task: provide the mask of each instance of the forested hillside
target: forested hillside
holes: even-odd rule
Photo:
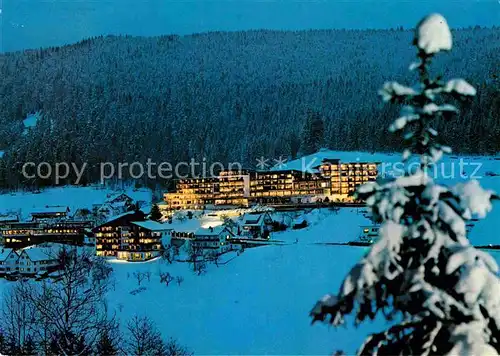
[[[69,46],[0,55],[0,150],[7,150],[0,162],[0,185],[18,185],[21,162],[86,162],[90,165],[103,161],[128,162],[152,160],[175,162],[193,157],[210,161],[239,161],[252,167],[259,156],[295,155],[300,150],[305,151],[303,132],[308,133],[307,122],[311,112],[323,117],[324,146],[334,149],[348,150],[389,151],[401,144],[385,133],[397,109],[382,107],[375,93],[387,79],[410,83],[406,65],[415,57],[411,46],[412,32],[401,30],[357,30],[270,31],[263,30],[231,33],[218,32],[186,36],[140,37],[102,37],[86,40]],[[455,125],[447,125],[441,134],[441,138],[460,152],[489,153],[500,151],[500,28],[486,29],[473,28],[454,31],[454,52],[443,56],[434,67],[447,78],[462,77],[478,88],[477,96]],[[45,116],[31,132],[23,136],[22,119],[40,109]],[[89,172],[85,180],[96,180],[95,173]]]

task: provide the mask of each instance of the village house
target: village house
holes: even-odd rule
[[[0,275],[14,275],[16,274],[26,276],[40,275],[43,274],[48,273],[59,268],[58,252],[62,247],[62,245],[56,244],[48,244],[50,245],[38,246],[32,246],[17,250],[9,248],[3,248],[0,252]]]
[[[248,237],[255,238],[269,238],[269,235],[272,230],[273,222],[271,215],[267,211],[262,213],[247,213],[242,216],[240,224],[242,231],[241,235]]]
[[[48,273],[59,268],[58,252],[62,245],[38,246],[28,247],[18,251],[19,257],[17,264],[18,272],[23,275],[31,275]]]
[[[190,240],[191,246],[195,249],[199,249],[212,251],[218,254],[221,254],[229,251],[233,249],[232,245],[231,240],[234,236],[226,227],[222,226],[216,226],[218,227],[201,228],[197,229],[194,233],[194,238]]]
[[[125,193],[117,193],[113,194],[108,194],[104,200],[93,204],[92,207],[94,214],[98,214],[103,215],[109,217],[122,214],[128,211],[133,204],[133,199]]]
[[[19,258],[19,256],[15,250],[11,248],[2,248],[0,251],[0,275],[2,275],[8,273],[12,273],[16,271],[17,262]]]
[[[179,247],[184,246],[193,248],[193,249],[202,251],[205,254],[210,252],[220,254],[227,252],[234,249],[232,241],[235,236],[229,229],[222,225],[214,227],[199,227],[195,228],[187,226],[170,231],[171,237],[171,245]]]
[[[44,206],[46,207],[37,208],[33,209],[30,213],[31,217],[32,217],[32,221],[37,222],[42,222],[50,220],[63,220],[67,218],[70,211],[68,206]]]

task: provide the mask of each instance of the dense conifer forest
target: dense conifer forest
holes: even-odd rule
[[[391,30],[342,30],[217,32],[179,37],[174,35],[148,38],[111,36],[88,39],[69,46],[2,54],[0,61],[0,149],[6,151],[0,162],[0,186],[16,186],[27,182],[18,174],[23,162],[87,162],[91,168],[100,162],[169,161],[174,163],[192,158],[224,162],[238,161],[253,167],[257,157],[295,156],[317,146],[343,150],[388,151],[401,148],[401,141],[386,134],[386,128],[399,109],[382,106],[375,94],[386,80],[407,81],[407,64],[415,58],[411,43],[413,31],[395,29]],[[458,152],[490,154],[500,150],[500,28],[471,28],[453,31],[454,51],[441,57],[432,67],[447,79],[462,77],[479,89],[474,101],[459,104],[467,108],[454,124],[444,125],[440,137]],[[23,134],[23,118],[38,110],[44,114],[36,127]],[[90,168],[82,183],[97,180],[96,171]],[[312,130],[309,123],[314,122],[320,130]]]

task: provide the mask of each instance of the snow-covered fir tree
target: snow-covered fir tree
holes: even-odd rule
[[[446,99],[463,100],[476,95],[474,87],[462,79],[443,80],[430,74],[429,67],[435,56],[452,48],[452,37],[446,21],[441,15],[432,14],[422,20],[415,31],[414,44],[418,50],[417,61],[409,67],[419,73],[419,84],[410,87],[394,82],[386,83],[380,93],[385,101],[403,105],[402,114],[389,128],[394,132],[402,132],[409,148],[402,155],[406,163],[415,155],[420,158],[419,168],[398,178],[364,184],[357,192],[358,197],[365,199],[375,219],[381,223],[380,236],[367,253],[352,269],[345,279],[337,295],[325,295],[310,312],[314,321],[322,321],[337,326],[343,324],[349,313],[354,316],[356,325],[368,319],[384,316],[392,325],[386,330],[369,336],[359,349],[357,354],[407,355],[414,354],[491,355],[500,353],[500,283],[497,264],[490,255],[473,247],[466,236],[466,221],[475,216],[482,218],[492,209],[491,201],[498,197],[490,191],[483,190],[477,181],[470,181],[450,187],[436,183],[429,174],[432,167],[450,148],[437,143],[437,131],[431,126],[439,120],[446,120],[458,111],[455,106],[445,103]]]

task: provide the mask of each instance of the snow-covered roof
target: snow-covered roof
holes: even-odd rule
[[[225,226],[215,226],[217,227],[209,228],[199,228],[194,232],[195,236],[216,236],[220,234],[225,230],[227,230]]]
[[[167,224],[160,223],[156,221],[150,220],[145,220],[147,221],[142,221],[132,222],[132,224],[139,226],[142,228],[152,231],[165,231],[172,230],[172,227],[171,227]]]
[[[119,202],[114,202],[110,204],[113,208],[121,208],[126,206],[127,202],[125,201],[117,201]]]
[[[247,226],[260,226],[264,221],[264,216],[269,215],[268,213],[252,214],[247,213],[243,215],[243,224]]]
[[[12,248],[2,248],[0,251],[0,261],[5,261],[13,250]],[[14,253],[16,253],[15,250]]]
[[[108,223],[123,217],[127,215],[133,214],[136,212],[134,211],[128,211],[121,214],[110,217],[105,223]]]
[[[271,171],[292,170],[296,170],[304,172],[319,173],[318,166],[324,161],[340,160],[340,163],[345,162],[355,162],[359,163],[368,162],[379,162],[387,160],[387,155],[378,153],[337,151],[323,149],[313,154],[309,155],[287,162],[279,168],[272,168]]]
[[[107,196],[105,201],[108,202],[112,202],[117,199],[122,197],[128,200],[133,200],[128,195],[123,192],[115,192],[117,193],[113,193]]]
[[[19,217],[17,215],[13,214],[8,214],[10,215],[4,215],[0,216],[0,222],[17,221],[19,220]]]
[[[201,223],[199,219],[187,219],[186,217],[186,219],[182,221],[178,220],[175,220],[171,223],[165,223],[164,225],[168,227],[168,228],[177,232],[194,232],[201,227]]]
[[[23,249],[19,252],[20,254],[24,253],[28,256],[30,260],[34,262],[36,261],[53,260],[57,259],[57,254],[60,249],[60,245],[52,245],[50,246],[42,247],[36,246],[28,247]]]
[[[41,214],[60,213],[65,213],[70,209],[66,206],[46,206],[44,207],[36,208],[32,209],[30,213],[31,215],[36,214]]]

